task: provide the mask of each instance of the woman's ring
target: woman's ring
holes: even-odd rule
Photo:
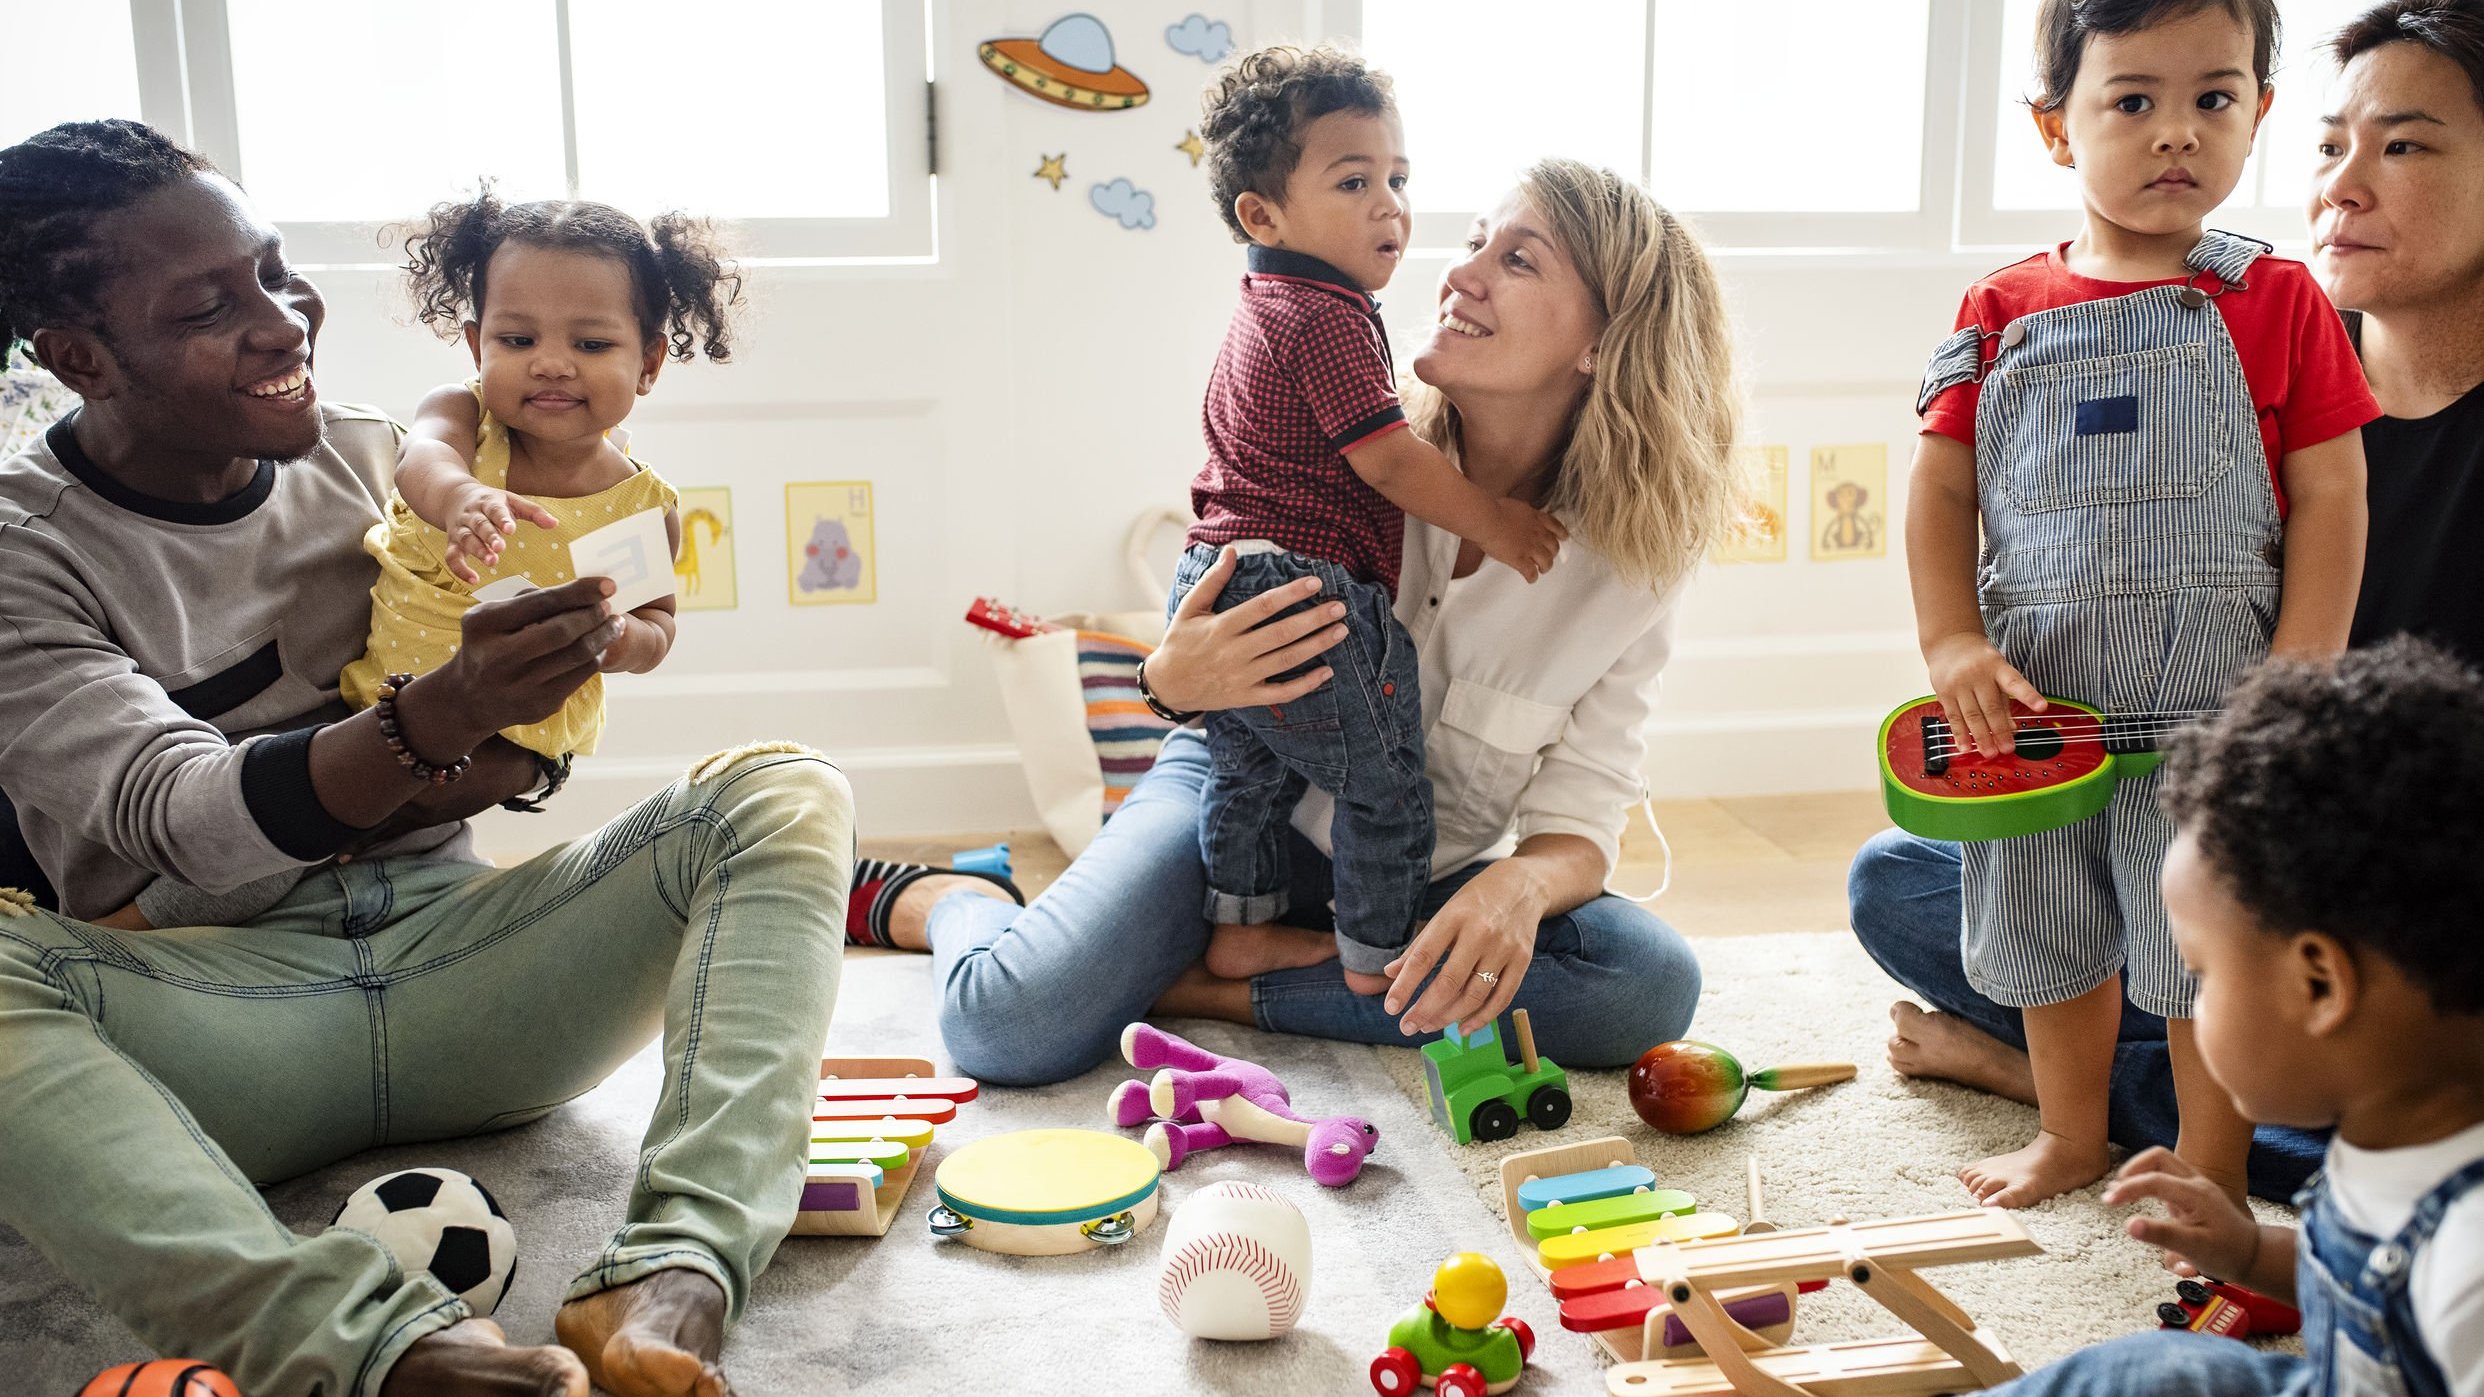
[[[1476,971],[1476,978],[1480,979],[1489,984],[1497,984],[1500,978],[1499,972],[1488,970]]]

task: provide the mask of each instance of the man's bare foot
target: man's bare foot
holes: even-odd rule
[[[2034,1140],[2017,1151],[1984,1159],[1960,1169],[1959,1176],[1981,1204],[2005,1208],[2028,1207],[2096,1182],[2110,1170],[2110,1152],[2104,1140],[2081,1144],[2041,1130]]]
[[[574,1354],[561,1347],[511,1347],[500,1330],[490,1319],[467,1319],[416,1341],[395,1362],[380,1389],[381,1397],[589,1397],[589,1374]]]
[[[555,1330],[561,1344],[583,1361],[597,1388],[616,1397],[731,1397],[732,1388],[715,1362],[721,1349],[727,1300],[717,1283],[701,1272],[668,1268],[628,1284],[563,1304],[556,1315]]]
[[[1897,1001],[1889,1010],[1895,1029],[1888,1043],[1888,1062],[1903,1076],[1954,1082],[2028,1105],[2037,1104],[2034,1074],[2027,1055],[1951,1014],[1924,1011],[1909,1001]]]
[[[1319,964],[1337,955],[1333,934],[1275,925],[1220,924],[1213,928],[1204,963],[1210,973],[1228,980],[1246,980],[1265,972]]]
[[[1359,995],[1374,996],[1384,994],[1394,983],[1392,978],[1384,974],[1344,970],[1340,973],[1349,990]]]
[[[902,889],[890,908],[887,927],[889,941],[895,948],[913,951],[928,951],[928,915],[932,906],[950,893],[963,888],[1004,901],[1012,901],[999,886],[985,879],[955,874],[932,874],[920,877]]]

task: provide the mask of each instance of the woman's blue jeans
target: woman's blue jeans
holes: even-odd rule
[[[2026,1043],[2020,1011],[1999,1005],[1970,987],[1962,961],[1961,855],[1958,846],[1889,829],[1869,840],[1855,858],[1848,877],[1852,926],[1866,950],[1890,976],[1941,1012],[1952,1014],[2006,1044],[2024,1050]],[[2110,1137],[2126,1147],[2174,1146],[2179,1120],[2164,1020],[2125,1002],[2110,1084]],[[2249,1186],[2254,1195],[2289,1203],[2320,1164],[2326,1148],[2326,1134],[2264,1125],[2257,1130],[2249,1160]]]
[[[1206,888],[1196,827],[1209,761],[1206,744],[1191,730],[1169,736],[1156,763],[1089,847],[1042,896],[1025,909],[965,890],[945,897],[930,911],[929,934],[942,986],[939,1025],[948,1051],[962,1071],[996,1085],[1038,1085],[1077,1076],[1115,1055],[1123,1026],[1147,1015],[1154,1001],[1205,954],[1210,930],[1201,913]],[[1540,1050],[1567,1068],[1627,1066],[1647,1047],[1685,1034],[1702,984],[1698,963],[1680,934],[1636,904],[1608,895],[1542,922],[1533,959],[1512,1008],[1527,1008]],[[1260,975],[1249,983],[1254,1017],[1265,1030],[1380,1044],[1413,1045],[1377,997],[1349,991],[1337,961]],[[1326,903],[1327,862],[1305,842],[1294,849],[1296,923]],[[1486,865],[1478,863],[1432,883],[1422,911],[1427,917]]]

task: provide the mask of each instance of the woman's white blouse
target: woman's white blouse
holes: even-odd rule
[[[1435,878],[1481,858],[1505,857],[1524,839],[1546,833],[1574,834],[1595,842],[1612,868],[1629,805],[1641,796],[1646,729],[1669,652],[1682,583],[1659,595],[1616,576],[1602,558],[1575,538],[1563,545],[1554,567],[1531,585],[1505,565],[1488,559],[1469,578],[1452,579],[1460,539],[1409,517],[1396,614],[1416,645],[1437,836],[1432,870]],[[1294,826],[1327,851],[1332,799],[1314,787],[1296,810]]]

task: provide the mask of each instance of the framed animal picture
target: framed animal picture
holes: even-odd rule
[[[870,604],[877,601],[872,486],[866,481],[788,483],[786,488],[789,599],[794,606]]]

